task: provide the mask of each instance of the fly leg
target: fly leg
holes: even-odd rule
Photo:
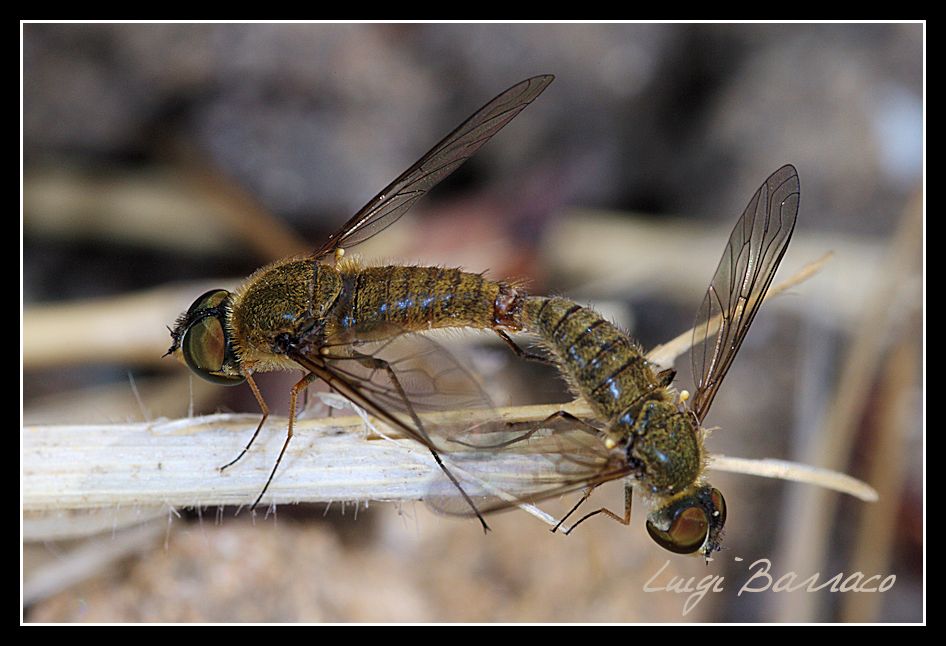
[[[625,508],[623,517],[619,516],[615,513],[604,507],[589,513],[581,518],[564,532],[565,536],[569,534],[579,525],[586,520],[598,514],[602,513],[626,526],[630,525],[633,495],[633,487],[628,481],[625,485]],[[595,487],[590,487],[578,502],[559,522],[551,531],[554,533],[564,522],[573,513],[586,501],[593,491]]]
[[[266,492],[272,481],[289,444],[293,434],[293,426],[295,417],[297,397],[300,390],[305,390],[312,382],[318,378],[315,374],[309,373],[293,386],[290,392],[290,404],[288,428],[286,439],[268,479],[259,495],[251,507],[251,512],[255,509]]]
[[[555,431],[555,426],[563,426],[564,430],[573,431],[577,428],[597,436],[601,431],[591,424],[566,411],[560,410],[550,415],[540,422],[527,422],[507,423],[507,429],[514,431],[520,428],[526,429],[511,439],[486,445],[463,442],[456,440],[459,444],[473,448],[501,449],[525,440],[541,429],[550,429]],[[628,482],[625,486],[625,511],[622,517],[603,507],[584,516],[564,532],[567,536],[576,527],[589,518],[598,514],[603,513],[625,525],[630,524],[632,500],[632,485]],[[581,498],[569,511],[550,531],[555,533],[573,513],[587,500],[598,485],[588,487]]]
[[[501,449],[525,440],[541,429],[550,429],[554,431],[556,425],[563,425],[565,430],[572,430],[577,426],[590,433],[597,435],[600,431],[591,424],[565,411],[560,410],[537,422],[506,422],[506,429],[510,432],[516,432],[520,429],[525,429],[518,435],[508,440],[486,445],[470,443],[454,440],[456,443],[473,448]]]
[[[601,432],[598,428],[586,421],[581,419],[566,411],[560,410],[550,415],[539,424],[544,425],[552,425],[558,422],[564,424],[566,430],[570,430],[577,426],[590,433],[596,435]]]
[[[447,468],[426,432],[422,422],[417,414],[401,384],[396,372],[389,362],[380,358],[360,353],[353,350],[352,356],[340,357],[332,357],[323,353],[323,357],[337,361],[346,360],[353,360],[368,368],[384,371],[397,393],[414,425],[413,435],[415,439],[424,444],[429,450],[435,461],[450,481],[458,490],[464,499],[473,511],[483,527],[484,533],[489,532],[490,528],[472,500],[451,471]],[[359,404],[359,399],[354,398],[340,390],[342,394]],[[326,380],[332,387],[337,389],[336,380]]]
[[[556,365],[554,361],[544,356],[528,352],[522,349],[519,345],[515,343],[504,330],[495,329],[494,331],[513,351],[517,356],[523,359],[537,362],[552,366]]]
[[[245,455],[257,437],[265,422],[268,417],[270,412],[266,404],[258,387],[249,372],[246,373],[246,381],[254,395],[262,411],[262,417],[256,429],[248,443],[237,457],[230,462],[220,467],[218,471],[223,471],[237,462]]]
[[[303,398],[301,410],[304,412],[308,410],[309,402],[309,392],[307,388],[303,393]],[[303,371],[303,378],[305,378],[307,372]]]

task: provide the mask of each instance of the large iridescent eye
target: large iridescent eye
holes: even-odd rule
[[[217,309],[230,294],[224,290],[211,290],[197,299],[188,311],[187,316],[194,317],[181,338],[181,352],[186,363],[195,374],[208,381],[224,385],[237,385],[245,381],[245,377],[238,374],[234,375],[232,370],[224,372],[225,364],[234,364],[235,362],[223,321],[224,312]]]
[[[702,549],[708,554],[716,549],[719,536],[726,519],[725,499],[717,489],[706,487],[692,495],[686,496],[673,502],[665,508],[655,511],[648,520],[646,524],[648,532],[654,541],[664,548],[675,553],[688,554]]]
[[[201,310],[216,308],[222,304],[230,294],[227,290],[221,289],[211,289],[200,296],[192,303],[185,316],[190,315]]]
[[[660,546],[672,552],[685,554],[692,553],[700,549],[705,541],[709,531],[709,520],[704,509],[698,502],[692,501],[690,506],[678,506],[673,512],[669,527],[666,531],[658,529],[652,521],[648,520],[646,525],[649,534]]]
[[[719,490],[712,488],[710,492],[710,499],[712,503],[711,512],[715,516],[714,526],[715,524],[720,531],[725,524],[726,520],[726,505],[725,500],[722,494]]]

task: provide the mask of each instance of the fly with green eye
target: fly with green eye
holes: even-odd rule
[[[256,373],[284,369],[305,371],[305,376],[291,388],[287,437],[267,482],[252,506],[257,506],[270,485],[292,437],[298,394],[318,379],[371,414],[425,445],[485,528],[489,528],[442,461],[418,412],[440,407],[443,399],[455,404],[461,400],[449,396],[451,382],[461,382],[468,406],[489,406],[488,400],[465,370],[449,357],[440,362],[449,366],[446,371],[424,372],[411,355],[392,358],[398,338],[435,328],[474,328],[494,331],[519,354],[526,355],[506,333],[522,329],[518,319],[524,294],[515,283],[488,280],[482,275],[451,268],[406,266],[367,267],[344,257],[344,251],[362,243],[390,226],[430,189],[454,171],[543,92],[555,77],[546,74],[522,81],[492,99],[385,188],[311,254],[283,259],[255,272],[236,291],[212,290],[198,297],[171,330],[172,344],[167,354],[179,356],[197,376],[220,385],[249,384],[264,414],[244,451],[220,470],[233,466],[250,449],[270,412],[252,376]],[[432,341],[420,354],[446,356]]]
[[[540,424],[526,424],[522,431],[487,422],[437,439],[444,453],[473,449],[462,457],[463,471],[472,475],[460,483],[480,512],[488,512],[584,489],[586,493],[552,531],[556,530],[604,482],[625,478],[625,509],[622,516],[603,507],[582,517],[567,532],[594,515],[604,514],[626,525],[630,522],[633,489],[638,489],[652,507],[645,526],[653,541],[674,553],[699,553],[708,558],[718,549],[727,514],[724,496],[703,477],[707,461],[702,424],[764,298],[793,234],[799,203],[800,189],[796,168],[787,164],[772,174],[756,192],[734,228],[698,313],[693,335],[692,366],[697,389],[692,398],[671,388],[675,372],[655,369],[636,342],[595,311],[562,297],[525,296],[520,317],[524,331],[535,336],[546,349],[575,394],[589,404],[594,415],[582,420],[560,411]],[[445,513],[468,514],[447,490],[432,493],[431,506]],[[512,463],[497,469],[512,453],[544,456],[545,465],[518,468]]]

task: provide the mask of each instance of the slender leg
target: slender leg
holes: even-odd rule
[[[625,482],[625,508],[623,517],[619,516],[608,509],[603,507],[587,514],[581,518],[564,532],[565,536],[569,534],[579,525],[586,520],[598,514],[602,513],[626,526],[630,525],[633,495],[633,487],[629,482]],[[590,489],[585,494],[578,504],[575,505],[556,527],[550,530],[554,532],[564,521],[570,515],[590,496],[592,489]]]
[[[577,426],[590,433],[597,435],[600,431],[596,427],[566,411],[557,411],[541,421],[535,422],[505,422],[505,432],[522,432],[511,439],[491,444],[478,444],[454,439],[450,439],[454,443],[474,449],[498,449],[507,447],[526,440],[541,429],[550,427],[557,422],[561,422],[567,425],[564,430],[571,430]],[[469,430],[473,431],[478,427],[475,425]]]
[[[245,455],[257,437],[265,422],[269,415],[269,410],[258,387],[252,377],[251,374],[247,373],[246,380],[252,391],[261,409],[263,415],[256,429],[248,443],[237,457],[230,462],[220,467],[219,471],[223,471],[237,462]]]
[[[372,366],[385,370],[398,392],[418,430],[430,443],[421,421],[410,402],[394,370],[387,361],[378,358],[365,355],[358,355],[362,361],[369,361]],[[489,532],[490,528],[471,499],[453,474],[443,462],[439,454],[429,443],[427,448],[439,466],[451,482],[460,492],[464,499],[475,513],[482,526],[485,534]]]
[[[556,365],[554,361],[544,356],[527,352],[517,345],[505,331],[501,330],[494,330],[497,335],[510,347],[517,356],[523,359],[539,362],[548,365]]]
[[[435,461],[447,477],[460,493],[465,501],[474,512],[483,529],[484,533],[488,533],[491,529],[485,520],[473,501],[466,492],[451,471],[446,467],[437,451],[431,447],[427,447]]]
[[[438,465],[453,485],[457,488],[480,522],[485,534],[489,532],[490,528],[472,500],[451,471],[447,468],[426,432],[422,423],[401,384],[396,372],[386,360],[355,352],[352,357],[326,357],[338,361],[356,361],[367,367],[385,371],[414,424],[414,429],[407,427],[400,421],[381,410],[372,402],[368,402],[350,385],[329,369],[311,366],[312,370],[335,390],[355,403],[375,414],[379,412],[383,413],[380,417],[386,421],[391,422],[405,430],[417,440],[426,446]],[[298,355],[295,359],[299,361]]]
[[[270,485],[291,439],[293,434],[293,426],[295,418],[297,397],[300,390],[305,390],[314,380],[318,378],[315,374],[309,373],[293,386],[290,392],[290,406],[288,427],[286,439],[268,479],[262,490],[251,507],[251,511],[255,510],[260,501]]]
[[[570,430],[576,427],[580,427],[581,429],[594,435],[598,435],[600,431],[598,428],[586,421],[581,419],[566,411],[560,410],[550,415],[540,423],[547,426],[559,422],[567,424],[564,430]]]
[[[554,534],[570,516],[588,499],[596,487],[590,487],[585,490],[583,495],[579,500],[559,521],[550,531]]]
[[[301,410],[304,412],[307,411],[309,404],[309,392],[307,388],[303,393],[303,398]],[[306,372],[303,370],[303,379],[306,375]]]

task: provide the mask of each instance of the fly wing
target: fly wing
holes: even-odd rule
[[[350,248],[367,240],[392,224],[413,206],[430,189],[457,169],[494,135],[532,102],[555,78],[551,75],[541,75],[518,83],[496,97],[481,108],[372,199],[313,253],[313,258],[321,258],[340,248]]]
[[[692,367],[697,386],[692,408],[701,422],[705,418],[719,387],[738,351],[771,283],[793,233],[799,204],[800,188],[796,168],[787,164],[771,175],[754,195],[735,227],[697,315],[693,338]]]
[[[319,353],[309,356],[291,348],[287,355],[328,383],[330,387],[372,415],[420,443],[442,458],[444,465],[432,481],[425,500],[434,511],[454,515],[473,516],[551,497],[629,475],[629,468],[619,454],[606,449],[600,433],[588,423],[561,417],[543,422],[509,424],[502,420],[474,374],[437,342],[424,334],[410,334],[395,328],[386,331],[384,339],[367,342],[328,339]]]
[[[399,329],[392,329],[383,339],[368,342],[358,341],[326,340],[317,355],[307,356],[298,352],[290,352],[290,356],[302,366],[317,374],[338,392],[363,409],[433,450],[440,450],[437,439],[440,435],[429,432],[427,427],[442,420],[426,421],[421,415],[441,411],[449,424],[470,425],[474,417],[487,418],[493,415],[492,402],[474,374],[446,349],[434,340],[422,334],[411,334]],[[445,413],[461,411],[460,416],[452,416]]]
[[[489,529],[480,512],[440,456],[433,429],[444,423],[470,425],[466,417],[472,414],[471,408],[481,408],[480,413],[491,414],[491,404],[475,378],[441,346],[425,336],[408,334],[401,330],[390,330],[392,336],[374,341],[331,342],[320,344],[316,353],[306,352],[304,344],[287,347],[286,354],[300,365],[326,382],[332,389],[384,422],[427,447],[445,478],[451,482],[458,496],[465,502],[471,515],[478,517],[484,529]],[[459,417],[437,420],[421,416],[423,411],[464,406]]]
[[[460,410],[493,410],[492,402],[480,383],[478,377],[449,351],[429,336],[397,330],[379,341],[357,341],[336,346],[330,338],[323,347],[323,353],[331,370],[350,381],[359,383],[362,390],[381,404],[403,413]]]
[[[632,472],[620,453],[607,449],[600,433],[579,420],[559,418],[525,425],[510,425],[498,420],[475,425],[464,433],[453,436],[447,442],[455,447],[454,451],[441,453],[452,473],[479,513],[493,512],[539,501],[627,476]],[[473,516],[470,507],[446,478],[439,474],[432,483],[424,501],[436,512],[452,515]]]

